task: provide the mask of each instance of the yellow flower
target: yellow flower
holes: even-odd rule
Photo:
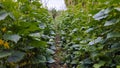
[[[1,29],[4,33],[6,31],[6,27],[4,27]]]
[[[0,45],[3,45],[4,43],[4,42],[1,38],[0,40]]]
[[[9,49],[10,48],[8,42],[5,42],[4,45],[5,48]]]

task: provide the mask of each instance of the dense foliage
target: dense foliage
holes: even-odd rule
[[[53,62],[52,58],[51,53],[47,47],[48,47],[47,40],[46,39],[46,35],[49,35],[51,26],[49,26],[50,23],[52,18],[50,16],[47,10],[41,7],[41,5],[39,2],[39,0],[30,1],[28,0],[20,0],[16,1],[10,0],[0,0],[0,68],[6,68],[10,67],[11,68],[22,67],[29,68],[33,68],[33,66],[36,68],[43,67],[41,68],[45,68],[47,62]]]
[[[116,0],[89,0],[85,1],[85,0],[75,6],[73,6],[64,13],[61,15],[59,19],[62,23],[60,26],[61,34],[61,39],[62,43],[61,44],[64,49],[63,50],[64,55],[66,55],[67,56],[63,59],[65,63],[67,63],[69,68],[77,67],[78,68],[119,68],[120,62],[120,40],[120,18],[120,2]]]
[[[60,66],[64,68],[120,68],[120,5],[120,1],[118,0],[67,0],[66,1],[68,8],[69,6],[68,10],[64,11],[59,11],[58,13],[54,10],[50,12],[49,11],[42,7],[39,1],[40,0],[16,0],[18,1],[10,0],[0,0],[0,68],[49,68],[47,67],[54,68],[60,68]],[[68,1],[73,2],[72,7],[70,3],[70,6]],[[63,13],[61,15],[57,16],[59,13]],[[52,16],[50,16],[50,13],[51,13]]]

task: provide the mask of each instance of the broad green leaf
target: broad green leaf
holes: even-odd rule
[[[56,52],[51,49],[47,49],[47,53],[52,54],[56,54],[54,53]]]
[[[0,65],[0,68],[6,68],[6,66],[4,65]]]
[[[113,19],[109,21],[106,21],[104,25],[105,26],[109,26],[115,24],[119,22],[117,19]]]
[[[40,29],[39,27],[35,25],[31,25],[27,30],[29,31],[33,31],[32,32],[37,30],[41,30]]]
[[[102,41],[103,40],[102,37],[98,37],[98,38],[90,42],[89,41],[89,45],[93,45]]]
[[[40,23],[39,26],[39,28],[44,29],[45,29],[46,25],[44,23]]]
[[[84,32],[88,33],[93,30],[94,30],[94,28],[90,28],[88,29]]]
[[[16,51],[14,51],[10,57],[8,57],[7,61],[10,62],[15,62],[15,63],[20,61],[24,58],[25,54],[24,52]]]
[[[42,41],[34,40],[30,42],[31,45],[35,47],[44,47],[48,44],[44,41]]]
[[[15,20],[15,18],[13,14],[12,13],[8,13],[8,15],[9,15],[11,19]]]
[[[105,62],[104,61],[100,61],[99,63],[93,65],[94,68],[99,68],[105,64]]]
[[[108,9],[104,9],[100,11],[92,17],[95,19],[96,20],[100,20],[107,17],[109,12],[111,11],[111,8],[106,8]]]
[[[3,8],[4,7],[0,2],[0,8]]]
[[[36,47],[28,46],[24,46],[26,47],[22,47],[19,49],[26,51],[34,49]]]
[[[120,47],[120,43],[113,43],[115,44],[111,45],[111,48],[119,48]]]
[[[6,35],[6,34],[3,36],[5,40],[10,40],[16,43],[20,40],[21,36],[20,36],[16,34],[10,35]]]
[[[48,57],[47,59],[48,61],[46,62],[50,63],[54,63],[55,61],[52,57]]]
[[[38,55],[32,58],[32,62],[33,64],[44,63],[47,61],[45,56],[41,55]]]
[[[107,34],[107,38],[119,37],[120,37],[120,33],[114,32],[109,33]]]
[[[0,11],[0,20],[4,20],[8,15],[8,13],[7,12],[3,10],[4,11]]]
[[[0,58],[4,58],[11,55],[12,53],[9,51],[0,51]]]
[[[117,68],[120,68],[120,65],[117,65]]]
[[[75,59],[70,63],[73,64],[77,64],[78,62],[79,61]]]
[[[30,34],[29,35],[29,36],[39,38],[41,37],[41,34],[39,33],[32,33]]]
[[[85,59],[79,63],[86,64],[92,64],[93,62],[88,58]]]
[[[120,11],[120,8],[118,7],[114,8],[118,11]]]

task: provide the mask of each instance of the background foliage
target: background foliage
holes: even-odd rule
[[[40,2],[39,4],[39,0],[30,1],[28,0],[20,0],[16,1],[10,0],[0,0],[0,68],[6,68],[10,67],[11,68],[22,67],[33,68],[33,66],[36,68],[40,67],[44,68],[46,67],[46,63],[51,62],[52,62],[52,57],[50,52],[49,52],[47,47],[48,47],[47,41],[50,39],[48,37],[46,41],[46,34],[48,34],[49,36],[51,26],[49,26],[50,23],[52,18],[51,18],[46,9],[42,8]]]
[[[119,68],[120,63],[119,54],[120,31],[119,25],[120,27],[119,15],[120,3],[119,1],[111,0],[86,0],[88,1],[79,0],[79,2],[76,6],[76,4],[70,8],[65,12],[61,15],[59,19],[62,24],[60,24],[61,36],[62,43],[61,43],[64,48],[63,54],[67,56],[63,59],[65,63],[67,63],[69,68],[74,68],[72,67],[79,68]],[[72,0],[74,1],[76,0]],[[78,3],[78,0],[77,1]]]

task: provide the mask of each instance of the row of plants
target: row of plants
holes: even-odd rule
[[[0,0],[0,68],[45,68],[48,66],[45,64],[54,62],[53,57],[52,58],[53,51],[49,48],[50,43],[49,42],[51,38],[52,40],[54,35],[53,32],[53,28],[51,24],[52,18],[49,14],[47,9],[43,8],[39,1],[40,0],[16,0],[18,1],[12,0]]]
[[[80,0],[83,2],[78,2],[80,3],[74,6],[73,6],[66,11],[60,16],[59,16],[57,20],[59,21],[59,32],[61,37],[61,41],[60,46],[61,47],[63,52],[62,51],[61,57],[63,57],[63,62],[67,64],[68,68],[120,68],[120,30],[120,5],[119,7],[120,3],[118,0],[90,0],[84,1]]]

